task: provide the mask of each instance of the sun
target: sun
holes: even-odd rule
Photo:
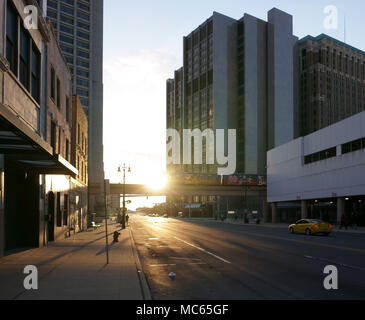
[[[167,178],[166,174],[160,173],[162,174],[154,174],[148,177],[148,180],[146,184],[147,187],[153,190],[160,190],[166,187],[167,183]]]

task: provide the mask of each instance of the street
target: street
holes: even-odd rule
[[[247,226],[224,224],[215,221],[166,219],[133,214],[131,221],[132,233],[141,261],[154,300],[255,300],[330,299],[365,299],[365,236],[361,235],[333,233],[330,237],[318,236],[292,235],[284,228],[274,228],[252,225]],[[326,290],[323,283],[326,276],[324,270],[329,264],[338,267],[339,290]],[[170,273],[174,273],[177,277],[169,278]]]

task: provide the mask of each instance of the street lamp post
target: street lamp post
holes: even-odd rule
[[[118,172],[122,172],[120,171],[123,170],[123,204],[122,221],[122,229],[125,229],[126,213],[126,176],[125,177],[126,169],[128,169],[129,174],[131,171],[131,169],[129,165],[128,167],[124,164],[123,166],[119,166],[118,171]]]

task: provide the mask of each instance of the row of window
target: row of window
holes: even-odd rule
[[[88,14],[90,11],[89,6],[83,4],[78,2],[78,7],[76,15],[77,18],[80,18],[86,21],[90,21],[90,15]],[[71,7],[62,3],[60,5],[60,12],[67,15],[74,16],[74,7]],[[54,9],[57,10],[58,8],[58,4],[57,2],[52,0],[48,0],[47,4],[48,8]]]
[[[302,50],[302,70],[306,69],[310,65],[314,64],[319,63],[340,72],[343,72],[352,76],[360,79],[365,80],[365,63],[359,59],[355,58],[354,56],[350,57],[350,56],[341,52],[338,53],[334,48],[332,52],[328,46],[326,50],[321,49],[318,53],[307,54],[307,50],[305,49]],[[307,57],[310,56],[310,58]]]
[[[41,57],[39,52],[34,42],[27,31],[24,27],[21,19],[14,8],[8,4],[7,9],[6,40],[6,57],[9,63],[11,72],[17,77],[24,87],[33,97],[40,104],[40,75],[41,65],[40,61]]]
[[[327,159],[332,158],[337,156],[337,149],[338,148],[335,147],[319,152],[306,156],[305,157],[305,164],[309,164]],[[341,153],[343,154],[347,154],[353,152],[354,152],[365,149],[365,138],[361,138],[341,145]]]
[[[360,150],[365,149],[365,138],[361,138],[363,139],[358,139],[342,145],[342,154],[345,154],[353,152]]]
[[[50,95],[52,99],[55,103],[58,108],[61,109],[61,83],[59,79],[56,75],[55,71],[53,67],[51,67],[51,90]],[[65,106],[66,104],[66,118],[67,122],[70,122],[70,100],[68,96],[66,95],[65,97],[66,101]]]
[[[305,157],[305,164],[309,164],[320,161],[332,158],[337,156],[337,149],[338,148],[335,147],[322,151],[306,156]]]
[[[64,157],[67,161],[71,161],[71,157],[70,150],[71,152],[70,145],[70,141],[66,138],[65,140],[61,137],[63,136],[62,131],[62,127],[57,125],[56,121],[51,121],[51,126],[50,135],[51,133],[50,139],[50,143],[55,153],[56,153]],[[64,147],[63,149],[62,147],[62,141],[65,141]]]

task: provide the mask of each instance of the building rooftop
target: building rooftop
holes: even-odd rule
[[[347,44],[346,43],[334,38],[322,33],[316,37],[309,35],[299,40],[299,43],[303,43],[309,40],[315,41],[319,41],[323,39],[327,39],[334,42],[351,50],[353,50],[363,55],[365,55],[365,52],[359,49]]]

